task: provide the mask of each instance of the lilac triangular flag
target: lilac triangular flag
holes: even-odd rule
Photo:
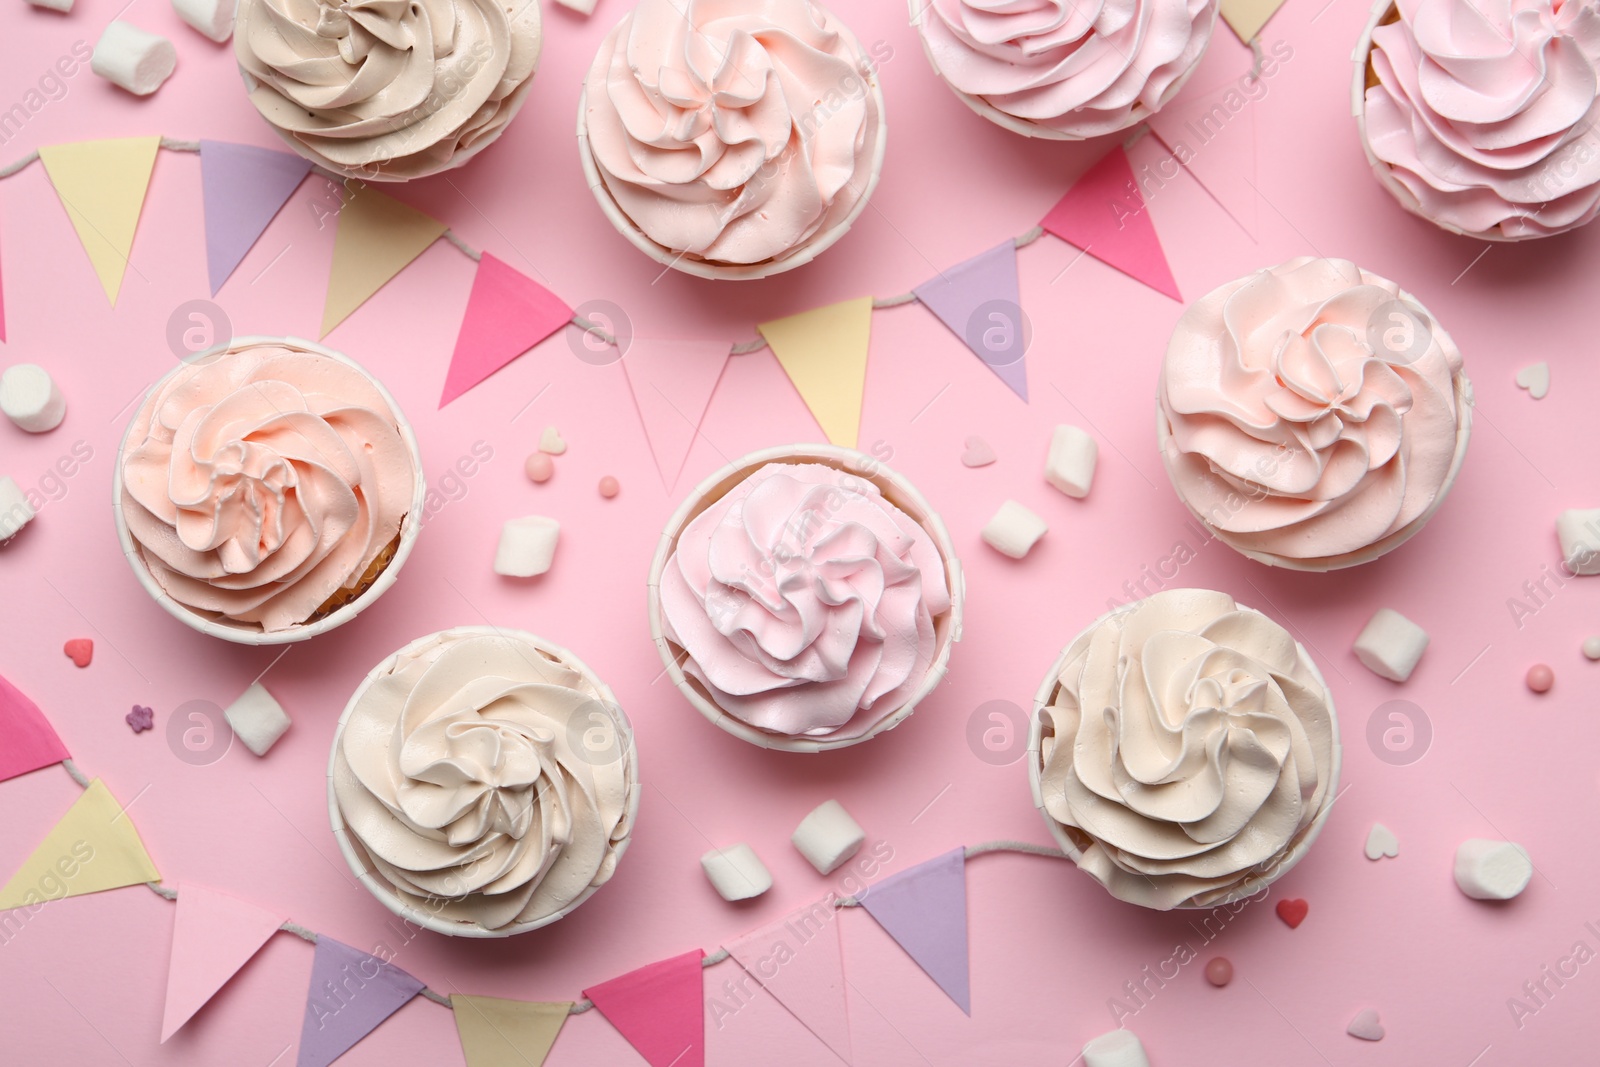
[[[621,361],[664,486],[671,491],[689,454],[704,415],[731,353],[726,340],[676,340],[635,337]]]
[[[310,161],[293,154],[246,145],[203,140],[200,146],[208,273],[212,296],[216,294],[311,169]]]
[[[425,988],[422,982],[389,963],[327,937],[318,936],[297,1061],[298,1067],[327,1067]]]
[[[1025,359],[1025,340],[1022,322],[1015,243],[1009,240],[992,249],[948,269],[939,276],[914,289],[914,293],[952,332],[1025,402],[1028,398]]]
[[[964,863],[965,849],[959,848],[897,874],[871,887],[858,898],[866,910],[965,1013],[971,1014]]]
[[[725,944],[731,956],[813,1034],[847,1064],[851,1063],[851,1045],[837,913],[829,898]],[[714,997],[708,1002],[715,1019],[722,1001]]]

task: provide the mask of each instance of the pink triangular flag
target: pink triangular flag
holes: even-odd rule
[[[228,895],[190,883],[182,883],[179,888],[161,1034],[163,1044],[197,1012],[254,955],[279,928],[286,917]]]
[[[653,963],[583,991],[585,995],[652,1067],[704,1067],[705,1054],[702,964],[704,953],[697,949],[681,955]]]
[[[297,1067],[327,1067],[425,988],[422,982],[392,964],[327,937],[318,936],[297,1059]]]
[[[1153,133],[1219,205],[1253,238],[1256,231],[1258,198],[1255,182],[1257,153],[1254,106],[1232,80],[1225,85],[1201,92],[1187,91],[1147,120]]]
[[[892,876],[872,886],[859,897],[860,903],[934,981],[970,1016],[971,1010],[964,867],[965,849],[959,848]]]
[[[798,1020],[847,1064],[851,1062],[851,1043],[836,909],[829,900],[820,902],[724,945],[732,957]]]
[[[479,263],[441,397],[440,408],[478,384],[571,321],[574,311],[550,291],[485,251]]]
[[[727,341],[681,340],[634,337],[621,361],[662,480],[668,491],[673,487],[687,458],[712,395],[729,358],[730,349]]]
[[[1087,253],[1178,301],[1182,300],[1122,146],[1115,146],[1083,175],[1040,222],[1043,228]]]
[[[200,146],[208,276],[213,297],[219,290],[308,173],[312,162],[297,155],[248,145],[202,140]]]
[[[1015,242],[1009,241],[946,270],[914,290],[915,295],[1005,383],[1026,402],[1027,398],[1024,331],[1022,325]]]
[[[4,677],[0,675],[0,782],[69,758],[68,751],[37,705],[17,689]]]

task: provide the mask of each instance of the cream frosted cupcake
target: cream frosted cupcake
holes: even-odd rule
[[[762,747],[811,752],[854,745],[898,724],[942,681],[953,642],[959,639],[963,591],[961,570],[944,524],[915,489],[872,456],[842,448],[818,445],[769,450],[744,457],[705,480],[669,521],[653,564],[649,586],[652,632],[673,682],[708,719],[729,732]]]
[[[766,0],[758,4],[729,4],[716,0],[642,0],[604,39],[587,77],[578,120],[580,155],[592,190],[611,223],[636,246],[664,265],[706,278],[760,278],[799,266],[842,237],[864,208],[881,171],[885,142],[884,104],[873,61],[837,16],[807,0]]]
[[[1213,907],[1254,895],[1295,866],[1318,834],[1337,795],[1341,753],[1332,696],[1308,654],[1279,624],[1221,592],[1177,588],[1110,612],[1085,630],[1063,652],[1036,695],[1028,763],[1035,800],[1054,836],[1080,867],[1119,899],[1154,909]]]
[[[575,909],[611,878],[629,840],[639,800],[637,756],[629,723],[610,690],[573,653],[530,634],[490,627],[461,627],[421,638],[380,663],[351,697],[335,735],[328,772],[331,822],[341,850],[352,869],[382,903],[404,918],[444,934],[479,937],[508,936],[548,925]]]
[[[1210,41],[1218,11],[1217,0],[1098,0],[1080,5],[1064,0],[910,0],[912,19],[935,71],[971,109],[1002,127],[1032,137],[1068,140],[1088,139],[1129,128],[1149,117],[1175,96],[1198,65]]]
[[[340,625],[374,602],[394,581],[419,531],[425,485],[415,439],[391,397],[373,377],[340,354],[297,338],[241,338],[175,368],[155,386],[130,421],[119,454],[114,483],[118,536],[139,580],[168,612],[201,632],[242,643],[269,644],[302,640]]]
[[[254,106],[294,150],[324,168],[365,180],[404,181],[459,167],[498,137],[526,99],[542,46],[538,0],[239,0],[234,35],[234,50]]]
[[[1484,240],[1518,240],[1559,234],[1587,223],[1600,211],[1600,108],[1595,87],[1600,71],[1600,7],[1566,0],[1405,0],[1397,5],[1379,0],[1357,49],[1353,106],[1369,161],[1379,179],[1405,209],[1447,230]]]
[[[1457,346],[1415,298],[1394,284],[1347,261],[1305,257],[1230,282],[1193,304],[1178,322],[1167,351],[1158,388],[1158,438],[1165,466],[1179,497],[1214,535],[1253,560],[1294,569],[1324,571],[1377,559],[1417,533],[1442,503],[1458,474],[1471,432],[1471,391]]]

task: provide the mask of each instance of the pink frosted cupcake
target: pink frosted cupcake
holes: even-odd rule
[[[1079,140],[1116,132],[1141,122],[1175,96],[1198,64],[1211,38],[1218,11],[1217,0],[1097,0],[1079,5],[1065,0],[910,0],[913,19],[934,69],[970,108],[999,125],[1027,136]]]
[[[1594,128],[1600,114],[1595,84],[1600,73],[1600,7],[1568,0],[1405,0],[1397,5],[1379,0],[1357,53],[1353,102],[1365,149],[1375,173],[1405,209],[1447,230],[1485,240],[1518,240],[1559,234],[1590,222],[1600,210],[1600,137]]]

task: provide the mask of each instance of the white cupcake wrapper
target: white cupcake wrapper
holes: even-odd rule
[[[964,575],[947,528],[928,502],[909,482],[876,459],[858,451],[830,445],[815,444],[773,448],[749,454],[715,472],[699,484],[668,521],[652,563],[648,581],[648,607],[651,634],[669,678],[691,704],[714,725],[756,746],[783,751],[812,753],[843,748],[861,743],[902,723],[943,680],[954,643],[961,639],[964,601]],[[902,705],[860,736],[840,739],[785,735],[760,730],[722,710],[699,683],[684,672],[679,658],[685,653],[666,637],[659,588],[663,572],[681,531],[693,519],[757,469],[771,462],[819,463],[849,471],[875,483],[893,503],[921,525],[933,540],[943,561],[952,608],[935,623],[938,648],[921,684]]]
[[[1267,877],[1251,880],[1223,898],[1204,904],[1184,903],[1173,910],[1211,910],[1255,895],[1289,872],[1307,853],[1323,828],[1337,798],[1342,765],[1342,747],[1333,696],[1319,668],[1300,643],[1295,646],[1322,688],[1329,714],[1333,745],[1327,802],[1296,845],[1285,854]],[[1082,854],[1064,827],[1047,812],[1042,791],[1042,711],[1051,706],[1059,686],[1059,677],[1067,662],[1067,654],[1078,639],[1119,613],[1136,609],[1142,600],[1105,612],[1065,645],[1036,692],[1030,718],[1028,756],[1029,782],[1034,804],[1059,846],[1077,863]],[[1257,611],[1235,600],[1239,610]]]
[[[334,759],[348,718],[367,689],[394,665],[396,659],[447,636],[492,636],[525,641],[538,650],[548,653],[579,673],[594,687],[609,710],[614,712],[627,763],[626,776],[631,786],[623,824],[628,831],[613,843],[610,854],[618,863],[631,840],[632,827],[636,824],[640,798],[638,758],[631,723],[609,687],[576,655],[559,645],[525,631],[487,626],[462,626],[420,637],[376,664],[353,693],[339,719],[330,749],[327,777],[327,795],[330,824],[340,850],[351,871],[379,902],[400,918],[446,936],[481,938],[504,938],[548,926],[574,911],[601,887],[592,884],[560,910],[534,920],[516,923],[497,929],[450,919],[407,903],[384,878],[364,865],[361,850],[344,824],[334,788]]]
[[[345,624],[372,605],[394,584],[419,535],[427,487],[420,452],[414,432],[399,405],[377,377],[349,357],[314,342],[294,337],[245,336],[214,346],[185,361],[155,383],[140,402],[125,429],[114,466],[112,492],[115,527],[121,548],[141,585],[164,610],[196,631],[239,644],[261,646],[287,644],[306,640]],[[165,382],[190,364],[220,351],[231,351],[261,345],[289,345],[337,360],[360,371],[375,387],[391,409],[412,461],[415,476],[411,505],[400,527],[400,542],[393,558],[361,596],[318,621],[268,633],[253,624],[234,623],[225,619],[211,619],[174,600],[155,580],[129,530],[122,509],[122,481],[123,459],[132,429],[144,404]]]

